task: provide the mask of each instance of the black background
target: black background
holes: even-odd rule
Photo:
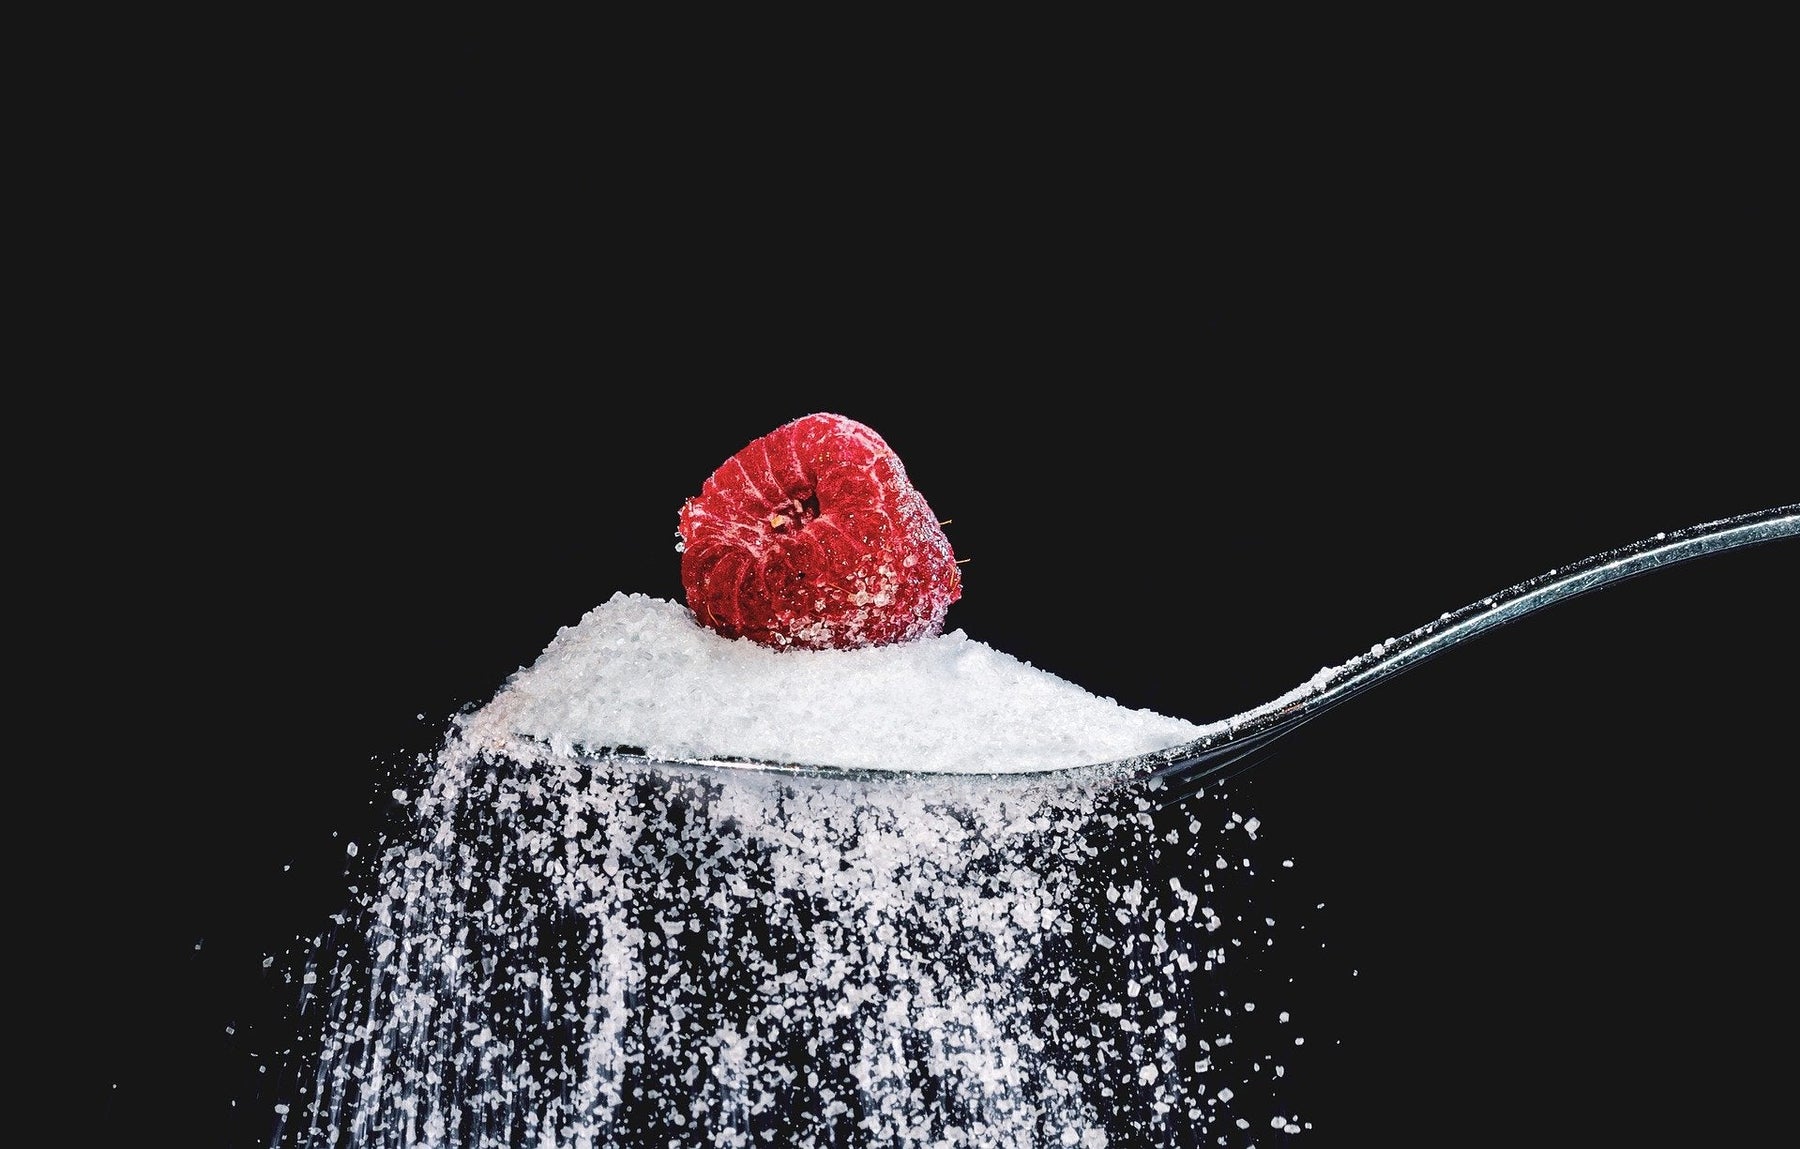
[[[1664,531],[1795,500],[1790,207],[1756,122],[1757,73],[1701,83],[1676,71],[1565,83],[1556,98],[1498,67],[1461,86],[1355,82],[1303,97],[1275,81],[1226,101],[1165,66],[1109,81],[1056,71],[939,100],[899,81],[847,107],[804,83],[642,90],[480,45],[430,43],[346,59],[163,75],[97,114],[90,256],[71,277],[96,314],[65,354],[129,384],[103,400],[70,369],[67,395],[90,414],[69,528],[74,590],[48,679],[77,716],[60,748],[70,856],[51,863],[75,929],[53,964],[77,977],[67,1059],[111,1145],[166,1132],[177,1144],[255,1146],[264,1137],[287,1005],[262,970],[345,904],[346,841],[370,842],[385,820],[385,765],[431,749],[450,712],[485,699],[564,627],[619,590],[679,598],[676,509],[733,450],[794,416],[830,409],[870,423],[898,451],[967,563],[948,626],[1120,702],[1204,722],[1246,710],[1384,639],[1555,566]],[[1663,570],[1493,633],[1312,723],[1228,787],[1321,903],[1332,961],[1307,964],[1315,1055],[1293,1084],[1307,1144],[1446,1145],[1481,1136],[1618,1144],[1655,1134],[1721,1142],[1783,1120],[1779,1050],[1793,1031],[1782,937],[1793,875],[1782,782],[1791,769],[1799,546],[1785,542]]]

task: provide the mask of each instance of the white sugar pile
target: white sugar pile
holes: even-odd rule
[[[1041,766],[1116,759],[1191,739],[1200,728],[1099,698],[956,633],[903,647],[797,655],[717,638],[669,602],[621,594],[563,632],[484,707],[451,720],[441,748],[395,791],[407,820],[378,852],[340,929],[315,939],[295,977],[311,1040],[271,1121],[275,1149],[682,1149],[1121,1149],[1140,1146],[1247,1146],[1308,1128],[1279,1095],[1300,1039],[1283,1003],[1240,1001],[1224,970],[1269,961],[1275,920],[1259,908],[1258,825],[1205,795],[1159,803],[1152,782],[1030,773]],[[636,756],[735,757],[913,771],[880,778],[674,767]]]
[[[633,748],[653,758],[699,760],[734,758],[858,769],[983,773],[1033,771],[1115,761],[1190,742],[1203,727],[1146,710],[1132,710],[971,639],[961,630],[912,642],[857,650],[779,651],[744,640],[729,640],[696,623],[683,605],[641,595],[618,594],[555,637],[532,666],[515,674],[492,702],[467,723],[472,743],[511,750],[522,735],[561,753]]]

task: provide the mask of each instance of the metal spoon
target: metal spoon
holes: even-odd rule
[[[1399,638],[1387,640],[1337,666],[1322,670],[1286,694],[1228,719],[1205,726],[1193,741],[1124,759],[1078,767],[1050,767],[991,775],[962,774],[952,777],[993,777],[1018,782],[1066,777],[1099,783],[1149,779],[1169,801],[1219,779],[1247,756],[1327,710],[1477,636],[1565,600],[1689,560],[1800,535],[1800,504],[1788,504],[1666,532],[1559,567],[1441,616]],[[942,772],[870,771],[731,758],[678,761],[654,760],[658,766],[739,769],[815,778],[878,778],[891,785],[896,776],[946,781]]]

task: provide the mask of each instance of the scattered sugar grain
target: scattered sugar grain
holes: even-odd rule
[[[1165,811],[1145,784],[1088,776],[1040,776],[1042,769],[1118,760],[1192,740],[1204,728],[1101,698],[958,633],[869,651],[777,652],[719,638],[668,601],[620,594],[562,632],[482,708],[453,717],[437,750],[390,792],[405,813],[393,839],[365,852],[366,892],[305,954],[302,1013],[318,1026],[293,1099],[277,1107],[274,1149],[330,1145],[346,1149],[681,1146],[894,1146],[1118,1149],[1175,1115],[1218,1145],[1255,1120],[1291,1132],[1278,1097],[1237,1095],[1263,1064],[1255,1048],[1236,1051],[1227,956],[1255,916],[1227,903],[1191,859],[1214,843],[1191,798]],[[739,758],[903,772],[891,780],[673,767],[650,759]],[[1248,889],[1256,866],[1216,855],[1215,869]],[[1223,827],[1257,841],[1260,822],[1232,812]]]

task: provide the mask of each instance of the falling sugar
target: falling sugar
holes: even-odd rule
[[[718,638],[668,602],[620,594],[562,633],[485,706],[452,718],[441,745],[399,792],[407,817],[378,851],[352,912],[307,955],[302,1006],[312,1040],[270,1140],[275,1147],[618,1149],[643,1146],[910,1147],[925,1149],[1227,1145],[1306,1128],[1274,1091],[1292,1047],[1243,1040],[1253,1006],[1236,1006],[1227,969],[1272,940],[1273,922],[1252,912],[1258,825],[1202,794],[1166,803],[1155,782],[1103,770],[1033,771],[1115,760],[1193,738],[1200,727],[1102,699],[955,633],[888,649],[777,653]],[[653,760],[736,756],[900,772],[881,777],[676,766]]]

